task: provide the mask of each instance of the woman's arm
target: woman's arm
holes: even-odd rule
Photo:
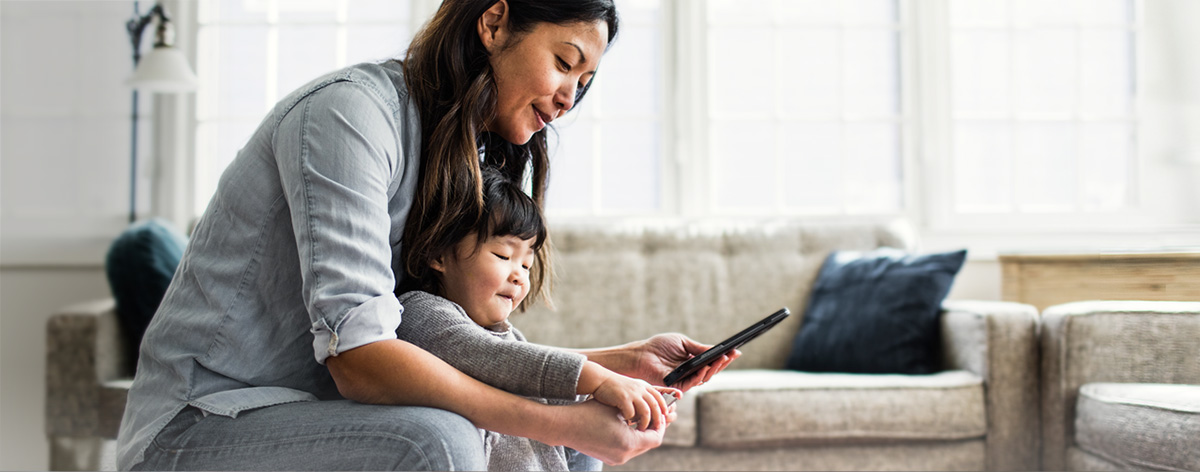
[[[491,387],[460,372],[433,355],[409,343],[398,340],[384,340],[348,350],[327,359],[326,363],[342,395],[349,399],[365,403],[425,406],[443,409],[460,414],[481,428],[506,434],[531,438],[552,445],[565,445],[610,464],[621,464],[642,453],[661,444],[664,428],[641,431],[628,427],[616,419],[616,410],[593,401],[567,406],[544,405]],[[672,406],[666,419],[673,422],[675,414]]]

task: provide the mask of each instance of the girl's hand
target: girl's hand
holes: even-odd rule
[[[673,388],[652,386],[648,382],[614,373],[611,374],[600,384],[592,394],[597,401],[616,408],[630,425],[635,425],[640,432],[649,429],[658,429],[665,427],[668,406],[662,395],[667,392],[679,398],[683,392]]]

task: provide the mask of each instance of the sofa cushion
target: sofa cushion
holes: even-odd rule
[[[775,370],[736,370],[724,372],[707,384],[692,390],[687,395],[696,397],[697,404],[699,443],[707,447],[729,448],[838,443],[952,440],[984,437],[987,429],[983,383],[979,376],[965,371],[948,371],[932,375],[883,375],[823,374]]]
[[[942,304],[967,255],[965,250],[937,254],[913,255],[898,249],[882,248],[868,252],[841,251],[831,254],[821,268],[808,306],[787,363],[789,369],[819,372],[924,374],[935,372],[940,369],[938,318]]]
[[[1148,468],[1164,470],[1200,470],[1200,385],[1128,383],[1090,383],[1082,386],[1076,406],[1075,441],[1082,450],[1128,468]]]

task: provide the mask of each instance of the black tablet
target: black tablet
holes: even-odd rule
[[[664,378],[664,385],[669,386],[676,384],[717,359],[727,352],[740,347],[776,325],[790,314],[789,310],[785,307],[707,350],[701,354],[686,361],[680,365]]]

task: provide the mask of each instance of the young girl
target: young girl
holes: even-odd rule
[[[670,411],[663,394],[679,398],[681,391],[667,387],[655,387],[646,382],[617,374],[575,352],[526,343],[523,335],[507,320],[510,314],[525,302],[530,292],[537,293],[541,287],[531,287],[530,273],[540,252],[546,251],[547,230],[537,205],[518,185],[491,167],[482,168],[484,211],[478,218],[462,217],[438,235],[422,271],[399,284],[399,302],[406,308],[396,336],[428,351],[470,376],[498,388],[521,395],[561,401],[574,401],[577,395],[590,395],[598,401],[617,408],[638,430],[665,428],[664,417]],[[482,430],[489,470],[575,470],[571,463],[585,458],[562,446],[552,446],[534,440]]]

